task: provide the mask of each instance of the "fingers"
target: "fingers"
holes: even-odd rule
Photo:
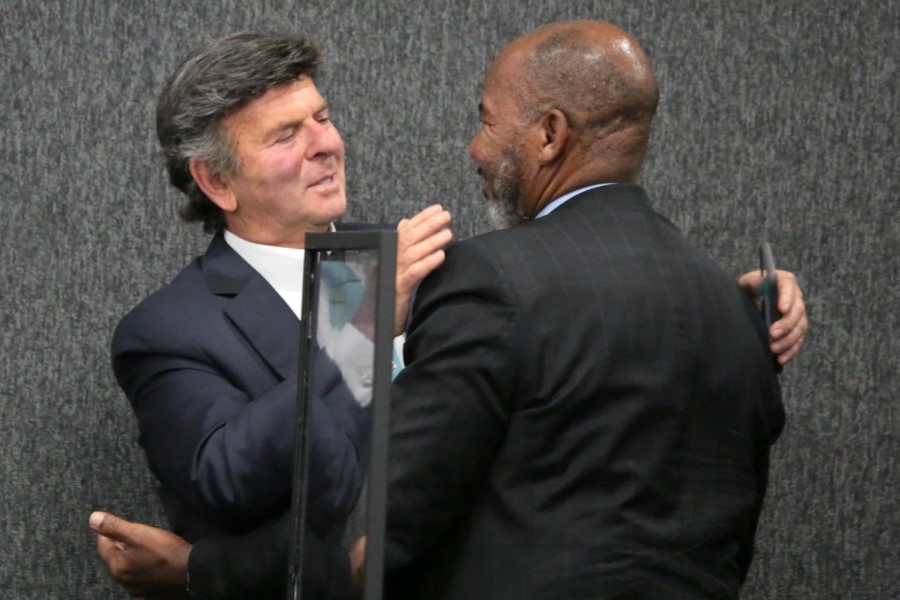
[[[443,249],[437,249],[405,267],[404,272],[398,275],[398,279],[404,279],[408,282],[413,282],[413,285],[417,285],[424,277],[443,263],[445,256]]]
[[[805,341],[805,337],[801,336],[791,345],[784,351],[780,353],[777,353],[777,360],[781,365],[785,365],[793,359],[800,351]]]
[[[102,560],[106,563],[112,573],[112,569],[111,565],[115,561],[118,554],[127,550],[127,546],[120,542],[115,541],[110,538],[106,537],[101,534],[97,534],[97,551]]]
[[[350,549],[351,576],[350,587],[352,591],[362,591],[364,580],[366,537],[361,537]]]
[[[778,308],[782,316],[771,328],[770,334],[774,340],[778,340],[789,334],[793,334],[794,339],[802,336],[806,330],[806,310],[801,291],[793,274],[786,271],[779,271],[778,281],[779,293]]]
[[[783,317],[771,326],[770,333],[772,339],[771,350],[778,355],[778,362],[784,366],[798,354],[803,345],[808,328],[808,320],[802,292],[793,274],[786,271],[778,271],[779,300],[778,307]]]
[[[126,554],[131,547],[129,538],[123,527],[128,522],[113,515],[97,511],[90,514],[89,523],[91,530],[97,533],[97,552],[106,565],[108,571],[115,581],[125,585],[128,579]]]
[[[445,258],[444,250],[438,250],[405,267],[401,273],[398,266],[395,305],[395,313],[393,335],[398,336],[404,332],[414,291],[420,282],[431,272],[442,264]]]
[[[449,227],[451,216],[441,205],[437,204],[428,207],[409,219],[402,219],[397,227],[398,235],[395,318],[394,334],[399,335],[404,329],[410,301],[415,289],[424,277],[443,263],[445,257],[443,249],[452,241],[453,237]]]
[[[772,341],[770,348],[773,353],[777,355],[778,362],[783,365],[792,360],[800,351],[805,341],[805,337],[808,329],[808,322],[803,295],[795,276],[791,271],[778,270],[778,309],[782,316],[778,321],[772,324],[769,331]],[[751,271],[741,276],[738,281],[739,285],[754,297],[763,280],[762,274],[758,271]]]
[[[762,282],[762,274],[758,271],[750,271],[741,276],[738,281],[739,286],[742,288],[754,298],[757,290]]]
[[[188,558],[192,547],[188,542],[167,531],[150,526],[131,522],[107,513],[95,512],[89,517],[90,528],[97,533],[97,550],[112,578],[121,585],[131,595],[149,598],[179,598],[184,597]]]
[[[802,294],[794,274],[788,271],[777,270],[778,282],[778,309],[783,314],[787,314],[794,306],[797,301],[802,301]]]
[[[89,522],[90,527],[94,532],[98,534],[98,545],[101,538],[106,539],[117,548],[124,549],[131,545],[132,541],[131,529],[133,528],[133,524],[112,514],[96,511],[90,515]]]
[[[403,332],[409,310],[409,303],[415,289],[425,277],[444,262],[444,248],[454,239],[449,227],[451,219],[450,214],[439,204],[434,204],[409,219],[404,219],[397,224],[397,274],[396,289],[397,299],[394,320],[394,334],[398,335]]]
[[[451,215],[439,203],[428,207],[409,219],[402,219],[398,225],[398,232],[403,241],[412,242],[414,243],[426,239],[435,233],[447,228],[451,221]]]
[[[452,233],[448,227],[451,221],[450,213],[437,204],[428,207],[412,218],[402,220],[398,225],[398,244],[397,273],[398,293],[404,294],[409,292],[432,270],[443,262],[443,248],[452,241]]]
[[[452,233],[448,228],[451,221],[451,215],[438,204],[430,206],[411,218],[402,220],[398,225],[398,264],[401,268],[407,264],[412,264],[446,246],[452,239]]]
[[[449,213],[439,204],[434,204],[427,207],[409,219],[404,219],[404,221],[408,221],[412,227],[417,227],[426,222],[433,217],[442,213],[446,213],[449,217]]]
[[[784,365],[797,355],[803,345],[808,328],[808,321],[804,311],[800,311],[799,317],[793,310],[787,317],[780,320],[773,325],[770,332],[772,339],[771,349],[778,357],[779,364]]]

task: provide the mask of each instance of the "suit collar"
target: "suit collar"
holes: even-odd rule
[[[646,204],[650,205],[650,199],[642,187],[636,184],[630,183],[617,183],[613,185],[607,185],[600,187],[587,190],[579,194],[572,198],[571,202],[584,202],[589,199],[597,200],[601,200],[605,202],[616,202]]]
[[[619,204],[624,205],[645,205],[650,208],[649,197],[641,186],[634,184],[615,184],[589,189],[579,193],[558,207],[555,212],[577,207],[583,203],[600,201],[613,205]]]
[[[216,233],[202,259],[202,268],[211,292],[217,295],[234,295],[240,293],[250,278],[260,275],[228,245],[221,233]]]
[[[296,371],[299,358],[300,323],[292,311],[273,288],[227,244],[221,234],[216,234],[203,257],[202,268],[210,291],[221,299],[223,311],[251,346],[255,348],[268,364],[284,378]]]
[[[615,183],[597,183],[586,186],[580,188],[567,193],[553,200],[543,207],[534,218],[537,219],[541,218],[551,213],[557,208],[572,198],[589,190],[605,186],[615,185]]]
[[[299,358],[300,334],[300,322],[290,308],[264,278],[233,250],[220,233],[215,235],[202,259],[202,269],[210,291],[220,298],[223,311],[247,341],[264,359],[271,367],[283,377],[296,372]],[[351,223],[335,223],[336,230],[380,229],[385,227]]]

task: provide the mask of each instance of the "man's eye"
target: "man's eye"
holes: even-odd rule
[[[295,130],[291,129],[293,130],[286,131],[279,135],[276,139],[276,143],[283,143],[289,141],[293,138],[295,134]]]

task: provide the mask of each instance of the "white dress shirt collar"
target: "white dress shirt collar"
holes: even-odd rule
[[[225,241],[233,249],[278,292],[302,292],[305,250],[301,249],[279,247],[260,244],[245,240],[227,230],[223,233]]]

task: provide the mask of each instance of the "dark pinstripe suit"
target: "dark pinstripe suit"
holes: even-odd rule
[[[492,600],[613,598],[733,598],[746,573],[767,478],[769,448],[784,424],[775,367],[754,307],[732,278],[689,244],[668,221],[653,211],[641,187],[617,185],[584,192],[542,219],[459,243],[448,251],[445,264],[420,286],[406,346],[408,368],[395,380],[388,529],[388,597]]]

